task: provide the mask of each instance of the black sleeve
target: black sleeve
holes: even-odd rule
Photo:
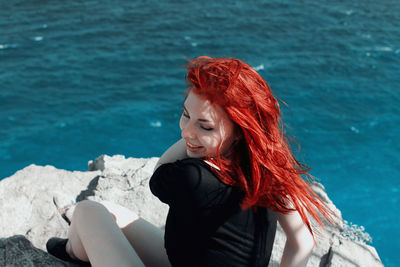
[[[221,182],[211,171],[208,165],[200,159],[187,159],[171,163],[164,164],[157,168],[150,180],[150,188],[153,194],[159,198],[163,202],[175,208],[186,208],[190,207],[199,209],[206,213],[225,203],[230,193],[231,188]]]

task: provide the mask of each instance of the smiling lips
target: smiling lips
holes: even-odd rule
[[[189,151],[195,152],[202,148],[202,146],[198,146],[194,145],[187,141],[186,142],[186,146]]]

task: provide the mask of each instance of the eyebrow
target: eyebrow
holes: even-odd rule
[[[212,122],[210,120],[199,118],[198,121],[203,122]],[[183,106],[183,108],[186,112],[187,113],[188,113],[187,108],[186,110],[185,104],[181,105]]]

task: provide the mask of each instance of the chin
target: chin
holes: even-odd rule
[[[193,158],[204,158],[207,156],[203,155],[203,153],[198,153],[187,150],[187,153],[188,157]]]

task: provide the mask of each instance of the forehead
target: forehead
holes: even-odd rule
[[[214,105],[208,100],[190,91],[185,101],[184,106],[190,113],[194,113],[190,116],[196,116],[200,119],[204,119],[209,120],[216,121],[229,119],[226,113],[223,108],[218,105]]]

